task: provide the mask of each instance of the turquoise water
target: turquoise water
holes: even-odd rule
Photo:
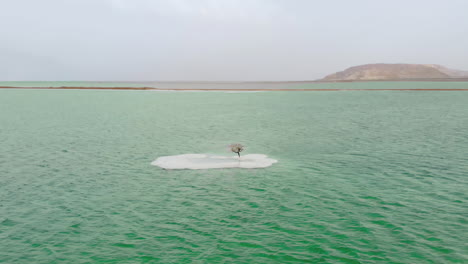
[[[468,263],[467,181],[468,161],[468,92],[271,92],[249,93],[54,90],[0,90],[0,263],[413,263]],[[244,154],[261,153],[280,161],[267,169],[236,169],[167,171],[149,164],[159,156],[193,153],[225,154],[225,146],[238,141],[247,146]]]
[[[307,82],[69,82],[26,82],[0,82],[0,86],[27,87],[118,87],[148,87],[172,89],[269,89],[267,88],[276,89],[468,89],[468,82],[464,81],[442,82],[405,81],[383,82],[345,82],[329,83]]]

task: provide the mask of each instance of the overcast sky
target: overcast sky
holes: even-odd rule
[[[42,0],[0,0],[0,80],[106,80],[127,81],[164,80],[202,80],[221,81],[254,80],[311,80],[355,65],[380,62],[395,63],[429,63],[440,64],[453,68],[468,70],[468,0],[326,0]]]

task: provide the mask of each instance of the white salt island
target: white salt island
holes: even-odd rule
[[[190,169],[194,170],[199,169],[210,169],[233,168],[244,168],[248,169],[257,168],[266,168],[279,161],[262,154],[250,154],[239,157],[235,156],[224,156],[204,154],[182,154],[184,155],[167,156],[159,157],[150,164],[166,169]]]

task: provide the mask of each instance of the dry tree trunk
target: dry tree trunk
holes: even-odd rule
[[[241,153],[244,149],[244,146],[241,144],[235,143],[237,144],[232,144],[230,145],[231,151],[238,154],[238,155],[240,159],[240,151]]]

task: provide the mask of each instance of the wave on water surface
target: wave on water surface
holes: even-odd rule
[[[209,169],[232,168],[266,168],[279,161],[270,158],[266,155],[260,154],[250,154],[239,157],[235,156],[224,156],[204,154],[184,154],[180,155],[168,156],[159,157],[150,164],[166,169]]]

